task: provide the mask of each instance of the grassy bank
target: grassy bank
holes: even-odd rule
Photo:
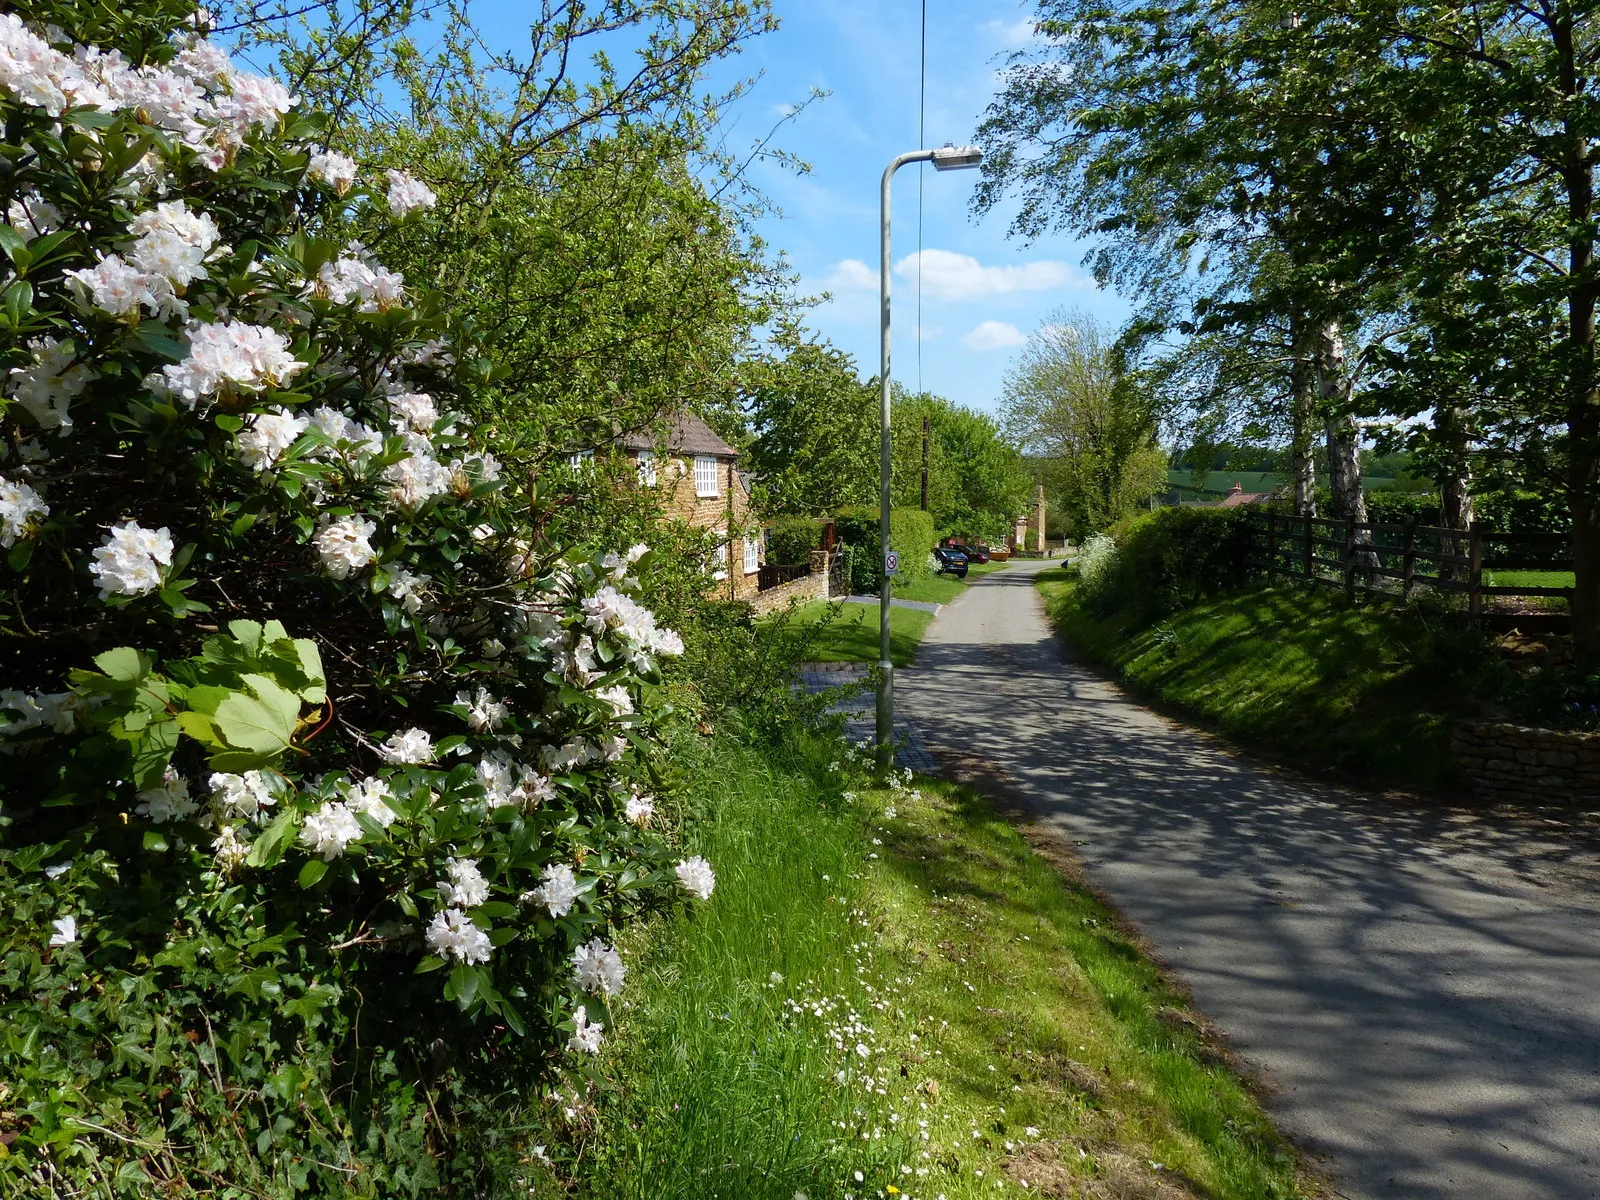
[[[1072,572],[1052,569],[1038,576],[1055,629],[1079,652],[1112,671],[1142,697],[1247,744],[1299,764],[1332,768],[1380,783],[1432,791],[1449,786],[1449,726],[1454,719],[1478,711],[1486,662],[1482,643],[1450,616],[1403,609],[1380,602],[1351,604],[1338,595],[1293,587],[1256,587],[1207,598],[1152,625],[1137,627],[1123,614],[1098,615],[1079,602]]]
[[[677,760],[705,798],[697,848],[715,863],[719,882],[711,903],[648,928],[625,948],[632,966],[614,1031],[593,1078],[566,1080],[541,1112],[548,1158],[532,1194],[664,1200],[904,1197],[955,1200],[1000,1194],[1267,1198],[1299,1195],[1295,1163],[1247,1093],[1196,1031],[1198,1023],[1098,901],[1057,872],[973,790],[947,783],[877,790],[837,743],[799,734],[785,750],[764,754],[709,740]]]

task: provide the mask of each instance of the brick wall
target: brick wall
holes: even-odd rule
[[[1452,747],[1458,772],[1482,800],[1532,804],[1600,804],[1600,734],[1542,729],[1488,721],[1462,721],[1453,730]]]
[[[750,513],[749,497],[738,475],[735,459],[716,458],[717,497],[704,497],[697,494],[693,456],[663,456],[655,459],[656,479],[663,511],[697,528],[728,533],[726,578],[716,584],[716,594],[727,599],[749,599],[758,594],[758,573],[745,571],[745,540],[747,531],[757,548],[756,563],[760,563],[759,530]],[[630,451],[630,457],[637,466],[638,454]]]

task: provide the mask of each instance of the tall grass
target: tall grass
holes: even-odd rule
[[[765,755],[720,741],[683,749],[680,761],[704,808],[692,825],[691,847],[716,865],[717,886],[713,901],[647,932],[641,962],[631,971],[609,1061],[619,1068],[594,1143],[600,1160],[583,1176],[597,1185],[590,1194],[623,1200],[790,1200],[798,1192],[832,1196],[855,1171],[884,1180],[905,1155],[904,1138],[870,1135],[885,1126],[876,1097],[863,1097],[854,1066],[825,1037],[825,1021],[797,1018],[786,1002],[825,994],[864,1014],[871,1001],[852,946],[858,939],[862,865],[868,854],[864,822],[821,771],[833,750],[801,734],[797,748]]]

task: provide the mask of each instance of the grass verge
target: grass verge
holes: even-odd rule
[[[1148,627],[1133,627],[1124,613],[1097,614],[1078,601],[1074,573],[1061,569],[1041,572],[1037,578],[1056,631],[1084,656],[1112,671],[1142,697],[1249,745],[1300,764],[1333,768],[1357,777],[1430,792],[1451,784],[1449,737],[1452,720],[1478,712],[1488,663],[1480,638],[1450,615],[1398,608],[1381,602],[1351,604],[1339,596],[1296,587],[1255,587],[1206,599]]]
[[[827,623],[807,650],[807,657],[815,661],[877,662],[879,647],[879,609],[873,605],[845,602],[819,601],[796,609],[789,627],[798,637],[810,626]],[[892,608],[890,621],[891,660],[897,667],[909,666],[914,659],[917,647],[933,618],[933,613],[914,609]]]
[[[944,782],[873,790],[862,763],[844,756],[840,743],[801,733],[771,754],[710,740],[677,759],[706,799],[695,848],[716,863],[718,888],[710,903],[647,928],[624,948],[632,965],[612,1037],[593,1076],[561,1080],[542,1110],[551,1162],[533,1194],[658,1200],[864,1200],[868,1197],[962,1200],[1005,1195],[1273,1200],[1311,1191],[1293,1156],[1202,1032],[1202,1025],[1102,903],[1053,867],[973,789]]]

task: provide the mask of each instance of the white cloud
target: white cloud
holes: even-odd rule
[[[944,250],[929,249],[907,256],[895,265],[895,274],[914,287],[920,273],[925,294],[943,300],[966,300],[1015,292],[1049,290],[1070,287],[1092,286],[1091,281],[1067,262],[1044,260],[1013,266],[984,266],[976,258]],[[856,264],[865,270],[865,264]]]
[[[1027,338],[1015,325],[993,320],[984,320],[962,338],[963,344],[974,350],[989,350],[1000,349],[1022,345],[1027,342]]]
[[[1020,47],[1028,44],[1035,35],[1036,21],[1029,16],[1015,21],[990,20],[979,27],[1004,45],[1010,47]]]
[[[842,259],[822,282],[822,286],[830,291],[876,290],[879,286],[879,277],[878,272],[859,259]]]

